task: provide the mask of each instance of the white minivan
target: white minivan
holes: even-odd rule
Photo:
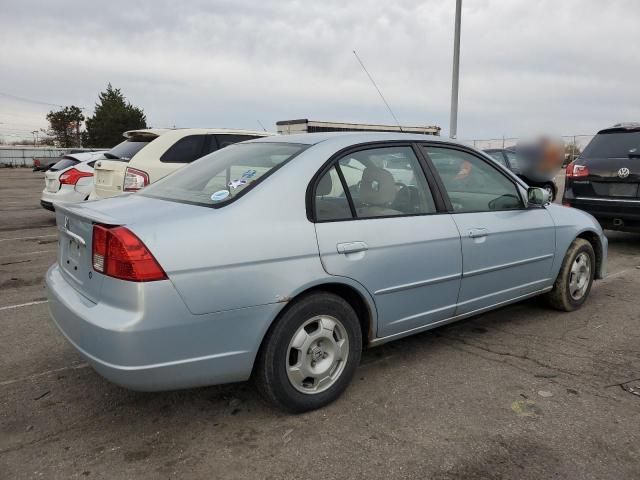
[[[266,132],[223,129],[185,128],[183,129],[145,129],[128,131],[123,134],[126,140],[103,155],[107,158],[95,163],[94,187],[89,199],[91,200],[116,196],[123,193],[136,191],[160,179],[199,158],[207,154],[234,143],[270,135]]]

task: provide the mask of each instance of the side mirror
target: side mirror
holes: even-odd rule
[[[548,191],[542,188],[536,187],[530,187],[527,192],[528,202],[531,205],[535,205],[540,206],[545,205],[550,202],[550,195]]]

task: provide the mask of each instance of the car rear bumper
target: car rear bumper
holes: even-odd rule
[[[114,383],[134,390],[149,391],[168,390],[248,380],[261,341],[271,321],[283,304],[273,304],[202,315],[191,315],[169,280],[130,285],[146,308],[133,310],[99,302],[95,303],[80,294],[66,279],[59,266],[55,264],[48,271],[46,277],[50,314],[54,323],[75,349],[103,376]]]
[[[578,197],[574,198],[565,198],[565,203],[567,203],[572,207],[588,212],[598,220],[603,228],[608,229],[626,231],[640,231],[640,199],[617,199],[589,197]]]
[[[46,201],[47,200],[42,200],[41,199],[40,204],[44,209],[54,212],[55,210],[53,205],[52,202]]]

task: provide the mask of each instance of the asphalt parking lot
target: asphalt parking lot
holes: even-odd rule
[[[296,416],[279,413],[262,403],[250,383],[163,393],[135,393],[110,384],[90,369],[49,321],[43,277],[57,255],[54,215],[38,206],[44,175],[25,169],[1,169],[0,182],[0,478],[226,478],[249,479],[417,478],[432,479],[507,478],[640,479],[640,235],[609,232],[609,277],[595,284],[587,304],[579,312],[561,313],[548,309],[541,300],[535,299],[366,351],[352,386],[337,402],[322,410]]]

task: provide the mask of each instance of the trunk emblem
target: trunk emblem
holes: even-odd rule
[[[629,176],[630,172],[629,168],[623,167],[624,168],[620,168],[617,173],[619,178],[626,178]]]

